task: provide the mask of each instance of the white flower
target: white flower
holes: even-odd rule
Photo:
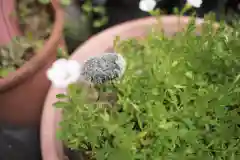
[[[147,12],[152,11],[155,7],[157,3],[155,0],[140,0],[139,4],[139,8],[143,11]]]
[[[46,75],[47,73],[47,78],[51,81],[54,87],[61,88],[67,88],[69,84],[71,84],[77,82],[79,79],[80,78],[81,66],[77,61],[64,59],[58,59],[52,64],[51,68],[48,69]]]
[[[199,8],[201,6],[202,2],[202,0],[187,0],[187,3],[194,7]]]

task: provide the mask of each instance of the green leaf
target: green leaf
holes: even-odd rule
[[[185,76],[191,79],[193,79],[193,73],[190,71],[189,71],[185,73]]]
[[[57,130],[56,133],[56,138],[59,140],[61,140],[63,136],[61,131],[59,130]]]
[[[1,68],[0,71],[0,77],[5,77],[9,75],[9,73],[16,71],[15,70],[15,68],[11,67],[7,68]]]
[[[98,13],[102,15],[106,14],[105,13],[105,8],[100,6],[98,7],[93,7],[93,12]]]
[[[132,158],[130,152],[131,151],[125,150],[117,149],[119,150],[113,150],[112,154],[111,152],[107,159],[110,160],[124,160],[122,159],[127,160],[132,160]]]
[[[68,102],[58,101],[59,102],[55,102],[53,105],[57,108],[64,108],[70,105],[69,104]]]
[[[140,139],[145,137],[147,134],[147,132],[145,130],[144,132],[140,132],[138,135],[138,139],[139,137]]]
[[[92,12],[93,9],[92,4],[90,1],[86,1],[82,6],[83,11],[84,11],[88,13]]]
[[[110,117],[109,119],[109,115],[106,111],[104,114],[100,114],[100,118],[101,116],[104,121],[109,121]]]
[[[50,0],[38,0],[40,3],[45,4],[49,4],[50,2]]]
[[[71,0],[61,0],[61,4],[65,6],[67,6],[71,4]]]
[[[69,97],[65,94],[58,94],[57,93],[56,98],[61,99],[65,99]]]
[[[106,154],[105,150],[98,149],[100,150],[96,150],[96,155],[95,156],[97,160],[102,160],[106,159],[105,153]]]
[[[97,28],[102,26],[106,24],[108,22],[108,18],[105,16],[100,19],[96,20],[93,22],[93,26]]]

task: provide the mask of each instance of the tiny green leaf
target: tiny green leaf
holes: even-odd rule
[[[65,99],[69,97],[65,94],[58,94],[57,93],[56,98],[61,99]]]
[[[63,108],[68,106],[70,104],[68,102],[58,101],[59,102],[55,102],[53,105],[57,108]]]

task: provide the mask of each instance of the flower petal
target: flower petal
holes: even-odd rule
[[[74,60],[69,60],[67,66],[67,68],[68,74],[72,76],[73,75],[79,76],[81,72],[81,67],[80,63]]]
[[[52,66],[54,67],[65,66],[67,65],[68,61],[69,60],[65,59],[61,58],[62,59],[59,59],[54,62]]]
[[[65,79],[68,74],[66,71],[68,70],[61,70],[57,68],[51,68],[47,70],[47,76],[49,80],[54,81],[60,79]]]
[[[203,0],[187,0],[188,3],[194,7],[198,8],[201,7],[202,1]]]
[[[80,74],[74,74],[66,78],[66,80],[65,80],[68,85],[74,83],[76,83],[80,78]]]
[[[46,74],[49,80],[52,82],[53,86],[57,87],[58,88],[66,88],[69,84],[77,82],[80,76],[81,66],[77,61],[64,59],[59,59],[53,63],[52,67],[47,70]]]
[[[52,67],[51,67],[54,72],[55,72],[54,75],[59,75],[56,77],[63,78],[66,76],[67,72],[67,68],[68,60],[66,59],[59,59],[55,61],[52,65]]]
[[[61,79],[59,80],[54,81],[54,83],[52,83],[53,86],[57,88],[66,89],[67,88],[69,84],[66,80]]]
[[[54,72],[52,68],[49,68],[46,73],[47,78],[51,81],[54,79]]]
[[[156,5],[157,4],[155,0],[141,0],[139,3],[139,8],[143,11],[148,12],[154,9]]]

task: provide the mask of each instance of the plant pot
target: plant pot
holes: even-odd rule
[[[72,54],[71,59],[76,60],[82,62],[92,56],[100,55],[105,52],[109,52],[113,51],[113,42],[116,36],[120,36],[121,40],[136,37],[134,38],[139,38],[144,37],[147,33],[151,26],[157,22],[156,18],[151,17],[147,18],[144,18],[127,22],[106,30],[91,38],[85,43],[81,46]],[[65,160],[63,145],[61,141],[57,140],[56,135],[56,131],[59,127],[58,124],[61,120],[61,110],[53,108],[53,104],[57,101],[56,95],[65,91],[63,90],[51,87],[48,93],[44,106],[42,119],[41,124],[41,149],[43,160]],[[169,34],[173,34],[183,29],[187,25],[189,21],[189,17],[181,17],[179,22],[179,17],[175,16],[163,16],[161,19],[162,29]],[[202,20],[197,18],[197,31],[200,31],[201,27]]]
[[[45,97],[49,88],[50,84],[45,74],[47,69],[56,58],[57,53],[57,49],[62,40],[62,34],[64,19],[64,14],[63,10],[60,6],[58,0],[51,0],[52,5],[55,12],[55,20],[54,24],[53,29],[49,38],[45,43],[43,48],[40,49],[32,59],[27,62],[20,68],[16,71],[10,74],[4,78],[0,78],[0,123],[14,124],[24,126],[39,126],[41,115],[42,108]],[[1,28],[0,37],[0,45],[4,45],[10,42],[13,37],[17,36],[22,34],[19,28],[18,22],[16,17],[14,14],[16,2],[15,0],[0,0],[0,30]]]

